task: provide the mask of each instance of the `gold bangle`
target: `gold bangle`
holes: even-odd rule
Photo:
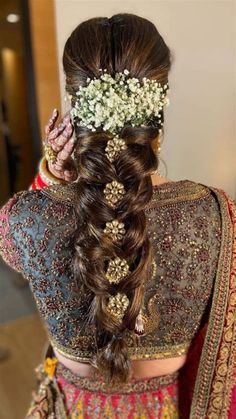
[[[45,157],[44,157],[40,160],[39,167],[39,173],[44,183],[48,185],[52,185],[65,183],[65,181],[54,176],[48,169],[47,165],[47,161]]]

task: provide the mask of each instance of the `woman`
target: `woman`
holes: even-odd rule
[[[178,418],[235,418],[236,377],[235,346],[236,292],[235,257],[235,228],[236,210],[234,202],[224,191],[187,180],[174,182],[156,175],[164,117],[163,107],[168,104],[168,76],[171,65],[170,50],[153,24],[147,20],[131,14],[119,14],[109,18],[95,18],[82,23],[72,33],[65,45],[63,59],[67,91],[71,98],[71,122],[69,117],[55,130],[56,111],[46,129],[45,158],[41,163],[41,172],[34,182],[32,190],[16,194],[1,210],[1,253],[5,260],[28,279],[42,318],[46,325],[50,342],[44,361],[37,369],[40,384],[26,418]]]

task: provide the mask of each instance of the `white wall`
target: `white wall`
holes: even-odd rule
[[[165,134],[161,154],[168,167],[167,177],[173,180],[188,179],[196,181],[223,189],[236,199],[236,111],[235,107],[236,91],[236,7],[234,1],[226,0],[213,0],[209,1],[201,0],[171,0],[147,0],[143,1],[131,0],[124,1],[114,0],[98,1],[86,0],[55,0],[58,49],[60,72],[62,103],[64,95],[64,77],[62,73],[61,57],[65,41],[72,31],[81,21],[97,16],[110,16],[115,13],[126,12],[137,14],[149,19],[154,23],[170,48],[174,53],[175,58],[169,78],[170,90],[169,98],[171,102],[165,113]],[[162,173],[166,174],[163,164],[159,167]]]

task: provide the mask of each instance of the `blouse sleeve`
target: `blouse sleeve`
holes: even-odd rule
[[[30,267],[35,257],[35,250],[34,241],[38,236],[38,232],[40,228],[41,220],[40,216],[43,210],[44,201],[39,190],[17,192],[0,210],[0,255],[5,262],[13,269],[23,274],[28,279],[28,277],[31,272]]]
[[[76,227],[76,219],[72,221],[72,216],[71,205],[51,200],[41,189],[25,191],[15,194],[0,210],[0,255],[9,266],[21,274],[30,281],[42,274],[45,278],[50,276],[52,271],[52,266],[54,258],[62,261],[63,257],[68,254],[73,238],[73,233]]]
[[[22,267],[21,256],[19,248],[15,244],[14,242],[9,220],[11,212],[19,198],[22,193],[23,192],[15,194],[12,198],[11,197],[8,201],[0,210],[0,254],[4,261],[12,268],[18,272],[22,272]]]

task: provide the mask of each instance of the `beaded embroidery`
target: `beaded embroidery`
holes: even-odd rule
[[[199,328],[210,299],[216,271],[221,239],[221,221],[218,203],[208,187],[185,180],[161,185],[154,189],[153,198],[146,210],[148,233],[155,250],[156,273],[147,278],[143,305],[144,335],[139,337],[138,345],[134,346],[133,342],[129,341],[130,355],[135,359],[146,359],[171,356],[185,353]],[[83,359],[86,363],[94,352],[95,344],[93,327],[84,323],[91,295],[81,293],[74,279],[72,260],[74,253],[73,235],[77,227],[76,213],[73,207],[77,194],[76,184],[55,186],[41,190],[18,193],[1,211],[0,224],[0,254],[28,279],[40,313],[46,324],[49,336],[64,355],[73,359]]]

